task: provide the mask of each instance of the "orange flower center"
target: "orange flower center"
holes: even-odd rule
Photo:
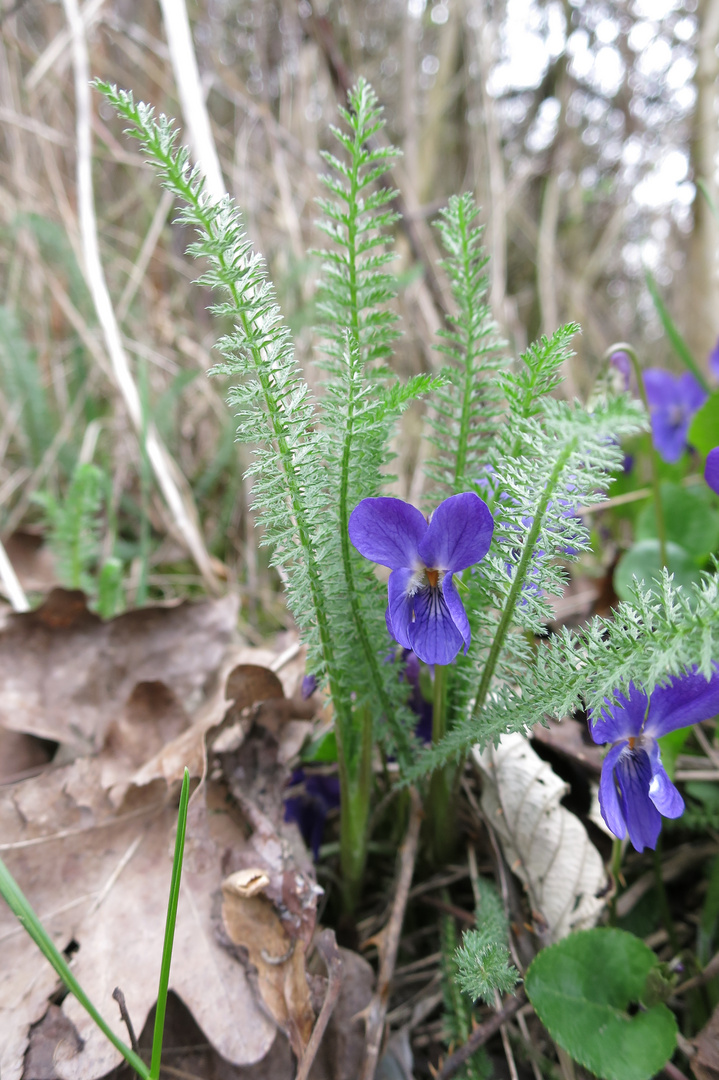
[[[631,749],[633,749],[635,744],[636,738],[637,737],[629,737],[628,741],[630,750]]]
[[[438,584],[438,580],[439,572],[437,569],[426,569],[425,573],[428,581],[431,587],[436,588]]]

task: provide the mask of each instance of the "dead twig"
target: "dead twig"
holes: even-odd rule
[[[322,957],[328,974],[328,986],[322,1006],[304,1054],[298,1068],[295,1080],[307,1080],[310,1070],[320,1046],[326,1028],[336,1004],[342,985],[343,961],[336,943],[334,931],[325,928],[316,939],[315,946]]]
[[[526,1002],[523,992],[518,992],[516,996],[500,1011],[496,1013],[484,1023],[477,1026],[465,1044],[449,1056],[436,1076],[435,1080],[447,1080],[456,1074],[459,1070],[484,1043],[512,1018]]]
[[[124,994],[120,988],[116,987],[113,992],[112,997],[117,1001],[120,1011],[121,1017],[127,1028],[132,1050],[139,1055],[140,1049],[134,1028],[128,1011]]]
[[[676,1066],[670,1062],[667,1062],[663,1069],[663,1073],[672,1080],[688,1080],[685,1074]]]
[[[366,1012],[366,1047],[360,1080],[373,1080],[377,1065],[389,999],[390,986],[395,967],[402,926],[416,859],[422,815],[422,806],[416,789],[410,788],[411,803],[409,824],[406,837],[401,849],[399,878],[389,920],[381,935],[379,946],[380,954],[380,966],[376,990]]]

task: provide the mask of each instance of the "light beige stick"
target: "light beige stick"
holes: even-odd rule
[[[205,94],[201,85],[186,6],[184,0],[160,0],[173,70],[194,157],[205,175],[207,192],[214,201],[222,199],[226,192],[218,156],[205,103]]]
[[[15,612],[25,612],[29,610],[30,606],[22,586],[8,557],[4,546],[0,540],[0,577],[7,596]]]
[[[100,257],[94,206],[91,148],[91,102],[89,82],[89,61],[83,23],[76,0],[62,0],[72,36],[77,118],[77,154],[78,200],[85,275],[103,333],[114,376],[122,394],[131,420],[138,433],[142,430],[143,422],[140,397],[133,379],[108,290]],[[163,495],[182,536],[200,571],[208,589],[217,594],[221,589],[199,529],[195,508],[186,482],[161,441],[154,427],[151,423],[147,429],[146,452]],[[180,483],[187,489],[183,493],[180,489]]]

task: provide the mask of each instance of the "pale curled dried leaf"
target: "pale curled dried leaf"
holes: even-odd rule
[[[600,854],[591,842],[581,821],[559,803],[568,788],[538,756],[521,734],[502,736],[498,747],[473,751],[473,757],[483,776],[482,806],[488,821],[498,834],[509,866],[525,885],[533,911],[539,916],[541,934],[548,942],[558,940],[574,930],[593,927],[604,905],[602,897],[606,883],[606,875]]]
[[[246,871],[240,871],[241,881],[233,874],[222,883],[223,897],[222,916],[225,929],[232,943],[246,950],[249,962],[257,969],[258,986],[264,1002],[280,1028],[285,1032],[298,1059],[302,1057],[310,1038],[315,1017],[311,1005],[309,988],[305,972],[305,945],[303,941],[290,935],[275,906],[263,892],[270,879],[260,869],[252,875],[255,888],[247,889]]]
[[[159,680],[169,686],[183,705],[193,707],[195,699],[218,669],[236,624],[238,598],[232,595],[200,603],[139,609],[105,622],[88,611],[82,593],[54,590],[42,606],[33,612],[6,616],[0,629],[0,726],[69,744],[81,752],[96,750],[102,745],[106,729],[138,682]]]

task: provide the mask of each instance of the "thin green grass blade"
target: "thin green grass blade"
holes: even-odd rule
[[[158,1080],[160,1068],[164,1027],[171,961],[179,897],[186,830],[189,795],[189,770],[185,767],[179,806],[177,831],[167,915],[159,986],[156,1009],[149,1080]]]
[[[706,378],[702,372],[662,300],[655,280],[649,270],[645,270],[645,279],[655,307],[659,316],[666,334],[680,360],[700,384],[707,394],[711,391]]]
[[[59,951],[37,916],[4,862],[0,858],[0,893],[25,929],[68,988],[84,1008],[103,1033],[122,1055],[131,1067],[145,1080],[149,1080],[150,1074],[147,1066],[112,1030],[89,999],[75,978],[65,958]]]
[[[705,180],[700,178],[696,180],[696,184],[702,193],[702,194],[714,217],[719,221],[719,208],[714,200],[707,184]]]

